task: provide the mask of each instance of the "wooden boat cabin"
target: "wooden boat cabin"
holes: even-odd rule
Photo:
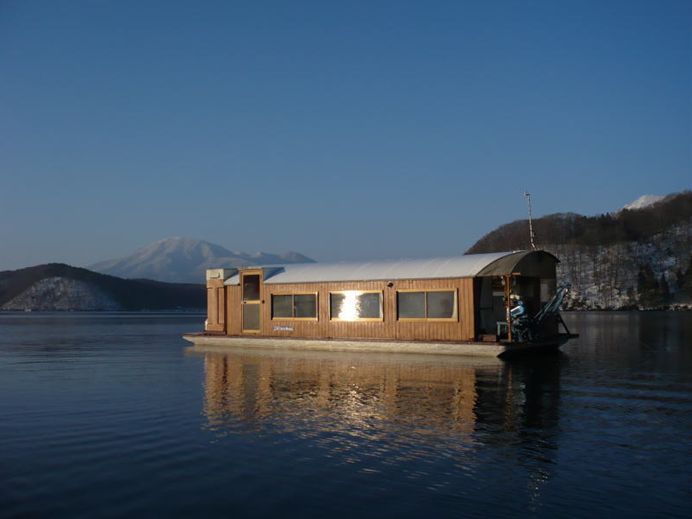
[[[555,294],[557,257],[543,251],[526,251],[467,255],[447,258],[324,264],[317,263],[207,270],[206,278],[208,309],[204,335],[220,335],[236,337],[283,337],[305,339],[499,343],[513,341],[510,310],[517,297],[522,300],[529,316],[536,315]],[[542,324],[551,333],[557,334],[557,321],[548,319]]]

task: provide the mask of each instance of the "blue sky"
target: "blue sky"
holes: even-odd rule
[[[645,193],[664,194],[692,187],[691,3],[686,1],[506,2],[319,2],[25,1],[0,2],[0,269],[56,261],[81,265],[125,254],[149,242],[174,234],[205,239],[239,251],[298,251],[323,261],[329,260],[459,254],[495,226],[526,215],[522,191],[532,191],[536,214],[570,211],[593,214],[614,210]]]

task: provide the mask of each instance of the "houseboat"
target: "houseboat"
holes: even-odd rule
[[[206,271],[207,315],[204,332],[185,335],[185,339],[198,346],[219,347],[231,346],[352,351],[377,351],[498,356],[516,352],[555,349],[572,337],[559,313],[559,307],[568,287],[556,287],[556,256],[544,251],[531,250],[500,253],[476,254],[445,258],[349,263],[315,263],[211,269]]]

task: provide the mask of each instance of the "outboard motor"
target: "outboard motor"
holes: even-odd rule
[[[570,283],[559,286],[554,295],[533,318],[533,323],[536,328],[540,328],[543,322],[549,317],[555,315],[559,316],[560,306],[571,287]]]

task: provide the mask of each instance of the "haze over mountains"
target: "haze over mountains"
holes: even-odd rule
[[[226,268],[253,265],[260,265],[313,262],[314,260],[296,252],[289,252],[281,254],[260,252],[256,253],[233,252],[219,245],[205,241],[182,237],[173,237],[160,240],[144,247],[125,257],[99,262],[87,267],[91,270],[109,275],[132,279],[150,279],[159,281],[183,283],[205,283],[205,269],[222,267]]]

